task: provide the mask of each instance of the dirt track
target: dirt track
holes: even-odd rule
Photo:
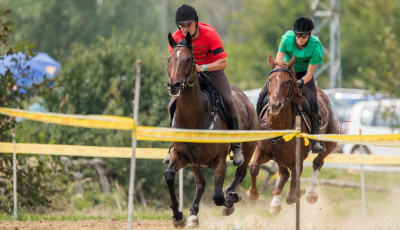
[[[312,205],[306,203],[304,197],[301,199],[301,222],[300,229],[358,229],[362,230],[371,229],[400,229],[400,203],[399,199],[391,201],[390,208],[387,204],[375,205],[373,213],[367,213],[367,218],[363,220],[360,205],[360,201],[356,201],[352,204],[347,204],[348,208],[355,210],[350,216],[342,217],[338,217],[332,210],[331,205],[324,198],[320,198],[316,204]],[[235,213],[228,217],[221,216],[219,207],[202,205],[199,215],[200,223],[200,229],[288,229],[295,229],[295,205],[287,205],[283,203],[283,210],[279,215],[271,216],[268,212],[269,204],[270,200],[260,200],[254,203],[247,201],[237,205]],[[18,229],[41,230],[49,230],[58,229],[63,230],[82,229],[86,230],[103,229],[127,229],[127,221],[102,220],[100,221],[34,221],[0,222],[0,230],[14,230]],[[142,220],[133,222],[133,229],[174,229],[170,221],[166,220],[159,221],[155,220]],[[183,212],[188,217],[188,209]],[[396,195],[390,194],[386,194],[391,196],[395,199]]]

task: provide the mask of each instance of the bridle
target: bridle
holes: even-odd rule
[[[290,77],[291,77],[290,82],[291,82],[290,86],[292,87],[293,91],[297,91],[295,89],[293,78],[292,72],[288,69],[284,68],[279,68],[277,69],[273,69],[269,72],[269,76],[273,73],[280,71],[283,71],[289,73]],[[280,107],[281,108],[283,108],[289,100],[291,100],[292,95],[292,91],[290,88],[288,94],[286,97],[283,103]],[[269,102],[268,103],[269,105]]]
[[[183,90],[186,86],[191,87],[194,85],[194,79],[192,82],[191,79],[199,76],[200,74],[201,73],[194,74],[196,71],[195,61],[193,51],[191,47],[189,45],[180,43],[182,44],[176,44],[178,45],[174,46],[174,50],[177,47],[186,47],[190,52],[192,57],[191,58],[191,69],[188,75],[187,75],[183,81],[179,82],[180,84],[180,91],[184,91]],[[171,86],[169,82],[170,77],[169,72],[169,62],[167,68],[168,77],[167,88],[170,92]],[[181,95],[176,95],[179,96]]]

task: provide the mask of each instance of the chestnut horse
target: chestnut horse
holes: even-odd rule
[[[268,95],[268,103],[260,113],[260,129],[265,130],[277,130],[294,129],[295,119],[296,115],[303,112],[301,108],[306,107],[306,102],[296,82],[295,74],[292,68],[294,63],[294,57],[288,64],[282,63],[278,63],[269,55],[269,64],[272,70],[268,79],[269,86],[265,85],[258,100],[263,100],[263,91],[269,88]],[[291,204],[296,202],[296,173],[302,173],[303,167],[303,162],[301,165],[300,172],[296,172],[296,137],[287,142],[280,137],[278,138],[270,139],[259,141],[254,155],[254,159],[250,166],[251,180],[251,185],[247,193],[248,199],[253,200],[258,199],[258,193],[256,185],[256,178],[259,173],[260,166],[272,159],[278,164],[280,179],[275,189],[272,193],[273,197],[270,208],[270,213],[274,214],[280,212],[281,208],[280,198],[282,190],[289,178],[291,171],[291,179],[289,192],[286,198],[286,203]],[[321,123],[320,134],[338,134],[337,125],[329,100],[323,91],[317,88],[317,95],[321,118]],[[317,175],[324,163],[324,160],[336,146],[336,142],[324,142],[326,151],[318,154],[313,161],[313,175],[306,196],[308,203],[315,203],[318,199],[317,186],[318,182]],[[301,152],[301,162],[306,159],[310,151],[310,147],[304,144],[304,140],[302,137]],[[310,124],[309,118],[303,113],[301,131],[303,133],[309,133],[306,121]],[[304,195],[305,191],[303,188],[299,194]]]
[[[246,168],[252,157],[256,146],[256,142],[242,142],[244,160],[243,164],[237,168],[234,180],[227,191],[226,198],[224,197],[223,188],[227,165],[226,160],[231,143],[191,143],[173,142],[171,147],[169,164],[165,172],[165,178],[170,194],[170,206],[173,212],[172,220],[174,227],[179,228],[184,227],[186,223],[186,219],[178,209],[178,201],[175,194],[174,187],[175,173],[189,163],[195,178],[196,191],[193,203],[190,209],[190,216],[187,222],[187,227],[199,227],[199,221],[197,215],[199,211],[199,203],[202,195],[205,189],[205,182],[202,172],[202,167],[210,167],[213,171],[215,183],[213,199],[215,204],[222,207],[222,215],[230,215],[234,210],[234,203],[240,201],[240,195],[235,191],[237,187],[243,180],[247,172]],[[220,113],[214,113],[215,109],[210,94],[205,90],[201,90],[201,81],[204,81],[203,76],[197,72],[192,48],[192,38],[188,32],[184,41],[182,40],[177,44],[170,34],[168,35],[169,45],[174,48],[168,59],[168,81],[167,86],[173,101],[176,97],[176,110],[173,116],[173,126],[177,128],[227,130],[228,126],[221,118]],[[259,126],[255,109],[244,93],[235,87],[231,87],[233,100],[239,115],[241,130],[258,130]]]

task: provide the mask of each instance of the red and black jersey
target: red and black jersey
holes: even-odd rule
[[[200,65],[204,64],[208,64],[220,59],[227,57],[227,55],[224,51],[220,37],[218,33],[215,28],[207,24],[199,22],[198,26],[200,30],[199,37],[193,41],[192,47],[193,45],[194,56],[196,63]],[[185,37],[179,29],[174,32],[173,37],[176,42],[179,42],[180,39],[185,40]],[[172,47],[169,47],[169,52],[172,53]]]

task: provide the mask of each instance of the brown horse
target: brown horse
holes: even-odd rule
[[[223,185],[227,166],[226,161],[230,145],[229,143],[189,143],[173,142],[171,147],[169,164],[165,172],[165,178],[170,194],[170,206],[173,212],[172,218],[174,227],[179,228],[184,227],[186,223],[186,219],[178,209],[178,203],[174,189],[174,185],[175,173],[189,163],[195,177],[196,191],[194,200],[190,210],[190,216],[187,222],[187,227],[198,227],[199,223],[197,215],[199,210],[199,203],[205,188],[205,182],[202,172],[202,167],[208,167],[213,170],[215,182],[213,199],[215,204],[222,207],[222,211],[223,215],[230,215],[234,210],[234,203],[240,201],[240,195],[235,191],[237,187],[243,180],[247,172],[246,168],[252,157],[256,146],[256,142],[246,142],[242,143],[244,158],[243,164],[237,168],[234,180],[228,189],[226,199],[223,192]],[[172,100],[176,99],[176,110],[173,116],[172,122],[174,127],[178,128],[195,129],[209,129],[224,130],[229,129],[227,125],[221,118],[220,114],[215,112],[215,107],[211,99],[211,95],[200,87],[204,78],[196,70],[192,47],[192,38],[188,32],[185,41],[181,41],[177,44],[170,34],[168,35],[169,45],[174,48],[168,60],[168,75],[169,77],[167,85],[170,95],[173,96]],[[254,108],[243,92],[232,86],[232,96],[240,118],[240,126],[241,130],[258,130],[259,126],[256,113]]]
[[[268,95],[269,102],[260,113],[260,129],[265,130],[277,130],[294,129],[295,119],[296,115],[302,111],[301,106],[305,107],[305,101],[297,84],[293,69],[294,57],[288,64],[282,63],[278,63],[269,55],[269,64],[272,69],[268,80],[269,86],[266,84],[260,94],[261,96],[266,89],[269,88]],[[247,193],[248,199],[253,200],[258,199],[258,193],[256,185],[256,178],[259,172],[261,165],[272,159],[279,165],[279,171],[280,179],[275,189],[272,194],[273,198],[270,208],[270,213],[274,214],[280,212],[281,208],[280,197],[283,188],[289,178],[291,171],[291,179],[289,192],[285,200],[289,204],[296,202],[296,173],[302,173],[303,167],[303,162],[301,165],[300,172],[296,172],[295,162],[296,144],[295,138],[286,143],[281,137],[268,140],[259,141],[254,156],[254,160],[250,166],[251,179],[252,183]],[[337,125],[329,100],[323,91],[317,88],[317,94],[321,117],[321,124],[320,133],[338,134]],[[336,146],[336,142],[324,142],[326,151],[318,154],[313,163],[313,175],[308,189],[306,198],[308,203],[314,203],[318,200],[317,186],[318,182],[317,175],[324,163],[324,160]],[[310,147],[304,145],[304,139],[302,139],[301,150],[301,162],[306,159],[310,151]],[[305,133],[309,133],[307,126],[310,122],[309,118],[303,114],[301,132]],[[300,193],[302,196],[305,192],[304,189]],[[260,97],[259,101],[264,99]]]

